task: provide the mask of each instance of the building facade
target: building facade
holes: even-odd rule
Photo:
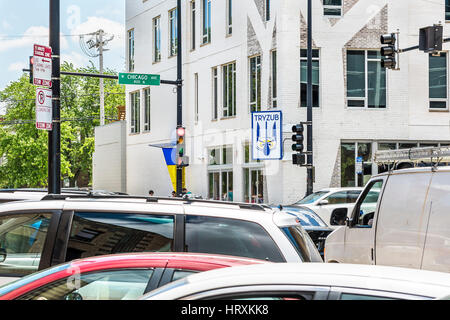
[[[306,191],[306,169],[292,165],[291,126],[306,119],[306,93],[307,1],[271,0],[183,0],[181,13],[176,10],[177,0],[126,0],[127,72],[158,74],[165,80],[176,80],[176,54],[183,54],[183,121],[187,134],[187,152],[190,157],[190,165],[185,172],[188,190],[206,198],[275,204],[290,204],[302,198]],[[444,38],[450,34],[446,19],[450,19],[446,1],[400,0],[313,0],[313,142],[315,173],[314,190],[326,187],[362,186],[379,169],[372,159],[378,150],[450,144],[450,131],[447,44],[443,46],[444,51],[434,56],[416,50],[400,54],[399,71],[381,69],[380,64],[380,35],[398,31],[400,48],[418,45],[419,28],[441,22],[444,26]],[[149,189],[162,196],[169,195],[173,189],[161,150],[150,146],[174,141],[176,124],[176,92],[174,86],[163,85],[156,87],[127,86],[127,193],[146,194]],[[283,114],[284,158],[279,161],[251,161],[251,111],[281,110]],[[358,156],[363,158],[363,171],[359,172],[356,163]],[[181,34],[176,22],[179,13],[183,21]],[[182,36],[182,52],[177,49],[177,36]]]

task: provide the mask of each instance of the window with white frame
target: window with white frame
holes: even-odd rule
[[[272,93],[272,108],[277,108],[277,52],[278,51],[274,50],[271,53],[271,75]]]
[[[131,133],[139,133],[140,131],[140,91],[135,91],[137,92],[130,93],[130,106],[131,110],[130,115],[130,121]]]
[[[218,116],[218,102],[219,104],[218,95],[219,91],[218,84],[219,86],[218,72],[218,68],[213,66],[212,71],[212,109],[213,107],[212,114],[212,120],[217,120]]]
[[[320,99],[320,64],[319,49],[313,49],[312,52],[312,99],[312,107],[319,107]],[[307,49],[301,49],[300,57],[301,69],[301,73],[300,77],[301,81],[301,107],[307,107],[307,60]]]
[[[208,149],[208,195],[210,199],[228,201],[233,201],[233,146],[223,146],[214,148]]]
[[[450,0],[445,0],[445,19],[446,21],[450,21]]]
[[[203,44],[210,43],[211,41],[211,0],[202,0],[203,2],[202,10],[203,16],[203,20],[202,18],[203,23],[203,27],[202,34],[203,35],[202,42]]]
[[[160,17],[157,17],[153,19],[153,62],[157,62],[161,61],[161,36],[160,21]]]
[[[252,112],[257,111],[261,111],[261,56],[260,55],[249,58],[249,97],[250,111]]]
[[[230,117],[236,115],[236,63],[234,62],[222,66],[223,97],[222,102],[223,104],[223,117]]]
[[[435,55],[429,53],[429,100],[430,98],[429,106],[430,110],[448,110],[448,97],[447,90],[448,92],[447,77],[447,52],[441,52]]]
[[[135,64],[134,57],[134,50],[135,52],[134,45],[134,29],[132,29],[128,31],[128,71],[133,73]]]
[[[363,187],[372,176],[372,142],[341,142],[341,187]],[[362,162],[361,166],[356,165],[357,162]]]
[[[191,50],[195,50],[196,46],[196,2],[197,1],[193,0],[190,2],[191,22],[190,26],[191,28]]]
[[[144,122],[143,131],[145,132],[149,132],[151,128],[151,101],[150,88],[146,88],[143,92],[144,96]]]
[[[265,0],[265,21],[269,21],[271,17],[270,15],[271,5],[271,0]]]
[[[377,108],[386,108],[386,69],[381,67],[381,56],[379,51],[373,50],[347,50],[347,106],[352,108],[354,107]]]
[[[232,4],[233,0],[227,0],[227,19],[226,17],[227,25],[227,35],[231,35],[232,33]]]
[[[169,56],[173,56],[177,55],[178,36],[177,17],[177,10],[176,8],[169,11]]]
[[[342,0],[323,0],[323,2],[324,16],[339,17],[342,15]]]
[[[244,177],[243,196],[244,202],[251,203],[265,203],[267,190],[267,185],[266,178],[264,172],[263,163],[259,160],[252,160],[251,151],[251,146],[249,142],[245,142],[244,145],[244,156],[243,173]]]

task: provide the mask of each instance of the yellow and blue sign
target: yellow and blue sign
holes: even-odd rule
[[[176,159],[176,150],[177,150],[175,146],[171,147],[166,146],[162,148],[165,160],[169,173],[173,187],[174,192],[175,191],[177,190],[176,185],[176,180],[177,182],[176,175],[177,170]],[[185,186],[185,168],[183,168],[183,172],[182,177],[183,177],[182,184],[182,188],[186,187]]]
[[[281,160],[283,157],[282,123],[282,111],[261,111],[259,112],[252,112],[252,160]]]

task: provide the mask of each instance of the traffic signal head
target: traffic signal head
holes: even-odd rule
[[[185,156],[185,128],[181,127],[178,127],[176,131],[177,136],[176,157],[176,163],[178,167],[185,167],[189,165],[189,158]]]
[[[381,52],[380,52],[382,57],[381,61],[381,65],[383,68],[394,69],[395,69],[397,64],[396,55],[397,54],[396,43],[397,41],[395,32],[390,34],[386,34],[381,36],[380,39],[381,44],[385,44],[386,46],[381,47]]]
[[[292,155],[293,164],[296,165],[305,165],[306,163],[306,156],[307,155],[303,154],[296,153]]]
[[[31,56],[29,58],[29,67],[30,71],[29,76],[29,81],[32,85],[33,83],[33,72],[34,58],[35,57]]]
[[[440,25],[433,25],[435,26],[430,26],[423,28],[419,29],[419,50],[426,52],[433,52],[442,50],[443,35],[443,27]]]
[[[294,143],[292,146],[292,150],[298,152],[303,152],[304,147],[303,143],[304,139],[304,135],[303,134],[304,128],[303,124],[297,124],[292,127],[292,132],[294,133],[292,136],[292,140]]]

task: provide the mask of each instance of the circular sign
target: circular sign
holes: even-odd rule
[[[45,95],[43,91],[39,91],[38,96],[38,100],[39,104],[42,104],[40,105],[44,104],[45,100]]]

